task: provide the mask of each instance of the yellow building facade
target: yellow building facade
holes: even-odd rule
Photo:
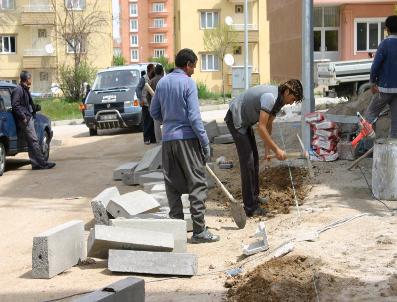
[[[225,18],[232,22],[231,28],[236,31],[237,44],[231,52],[235,60],[234,67],[244,66],[244,0],[175,0],[175,46],[176,52],[184,48],[190,48],[194,50],[199,58],[194,77],[197,82],[205,83],[210,90],[219,92],[222,88],[221,64],[224,64],[222,58],[217,58],[205,50],[203,38],[204,38],[204,31],[225,23]],[[251,85],[268,82],[270,77],[269,72],[269,27],[267,19],[266,0],[249,0],[248,3],[249,53],[249,65],[252,66]],[[224,65],[226,90],[231,92],[232,84],[232,68],[228,66]]]
[[[9,0],[0,2],[0,80],[18,82],[20,71],[25,70],[32,72],[33,84],[31,92],[49,94],[52,83],[57,83],[59,67],[63,64],[73,64],[73,51],[67,44],[61,33],[62,22],[65,18],[66,9],[70,10],[76,16],[89,14],[92,10],[91,5],[96,1],[102,17],[107,20],[105,25],[99,28],[95,28],[93,33],[87,34],[87,41],[82,42],[81,49],[88,61],[94,68],[99,69],[111,66],[113,54],[112,27],[112,4],[110,0],[57,0],[54,8],[53,0]]]

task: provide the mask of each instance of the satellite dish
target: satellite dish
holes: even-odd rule
[[[233,65],[235,60],[234,59],[233,55],[229,54],[226,54],[224,57],[224,61],[226,65],[231,66]]]
[[[56,83],[52,83],[51,85],[51,89],[50,87],[52,93],[54,94],[58,94],[58,93],[60,90],[59,85]]]
[[[44,48],[47,54],[53,54],[55,50],[54,49],[53,45],[51,44],[46,44]]]
[[[229,26],[233,25],[233,18],[231,16],[227,16],[225,19],[225,23]]]

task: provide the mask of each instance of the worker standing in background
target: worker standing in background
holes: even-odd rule
[[[149,111],[149,107],[148,98],[149,94],[146,88],[144,86],[142,90],[141,101],[142,112],[143,126],[143,130],[144,144],[148,145],[152,143],[156,143],[156,140],[154,130],[154,123]],[[149,82],[154,76],[154,64],[149,64],[147,67],[147,72],[145,76],[144,75],[145,81],[145,83],[149,83]]]
[[[247,216],[251,217],[265,215],[266,213],[259,205],[267,202],[266,198],[259,197],[259,157],[254,132],[252,127],[259,122],[258,127],[259,134],[265,145],[265,158],[267,158],[271,149],[279,160],[286,160],[286,154],[271,138],[273,122],[277,114],[284,105],[291,104],[302,101],[303,97],[303,88],[301,82],[295,79],[292,79],[279,86],[263,85],[256,86],[249,89],[244,93],[236,97],[230,102],[230,106],[225,118],[225,121],[230,132],[233,137],[239,157],[244,208]]]
[[[155,91],[158,83],[160,80],[164,75],[164,70],[163,65],[159,64],[155,66],[154,72],[154,76],[149,82],[149,84],[153,91]],[[154,119],[154,131],[157,144],[158,143],[160,143],[162,139],[161,127],[161,123],[158,121]],[[149,94],[147,94],[147,98],[149,105],[149,110],[151,104],[152,96]]]
[[[364,115],[366,120],[367,120],[371,123],[378,117],[387,104],[390,106],[391,116],[391,121],[390,138],[397,138],[397,16],[388,16],[385,22],[385,27],[387,31],[388,35],[379,45],[371,68],[370,81],[372,85],[371,91],[375,94],[372,99]]]
[[[214,242],[219,240],[219,236],[212,234],[205,225],[205,201],[207,197],[207,187],[205,169],[204,164],[210,159],[210,149],[209,140],[202,121],[199,106],[197,86],[191,76],[194,72],[198,59],[195,53],[190,49],[182,49],[176,56],[175,61],[176,67],[174,71],[161,79],[157,85],[155,94],[152,100],[150,112],[153,118],[163,124],[162,160],[166,192],[170,208],[169,217],[175,219],[184,219],[183,207],[181,198],[182,194],[189,194],[190,209],[193,225],[192,243]]]

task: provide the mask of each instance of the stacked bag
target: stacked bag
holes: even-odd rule
[[[310,154],[310,160],[317,161],[335,161],[338,157],[337,148],[337,144],[340,138],[338,129],[336,123],[326,120],[324,114],[320,112],[313,112],[305,115],[305,121],[310,124],[310,126],[313,132],[312,147]]]

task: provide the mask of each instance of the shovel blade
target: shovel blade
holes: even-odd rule
[[[230,203],[231,213],[233,218],[235,222],[239,229],[243,229],[245,227],[246,223],[246,214],[244,209],[241,203],[236,203],[232,202]]]

